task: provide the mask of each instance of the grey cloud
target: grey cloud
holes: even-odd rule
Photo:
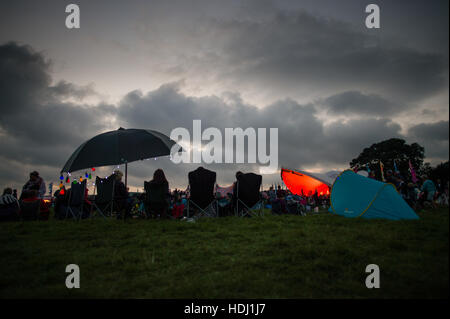
[[[151,43],[156,35],[155,25],[159,26],[159,36],[164,35],[168,43],[176,43],[183,47],[182,53],[166,44],[165,50],[172,49],[177,52],[169,69],[186,70],[184,76],[194,79],[199,76],[211,82],[235,89],[239,87],[248,91],[264,89],[271,96],[287,95],[297,98],[314,90],[323,94],[351,89],[409,101],[421,100],[446,87],[448,81],[447,77],[448,63],[444,54],[422,52],[411,48],[407,48],[385,39],[382,46],[376,35],[363,33],[359,27],[332,19],[317,17],[305,11],[297,10],[290,12],[274,10],[271,15],[261,18],[198,18],[194,29],[190,21],[162,21],[157,17],[147,24],[143,22],[144,27],[141,32],[141,36]]]
[[[425,140],[430,140],[449,141],[449,121],[440,121],[433,123],[424,123],[416,125],[410,128],[408,132],[410,136],[411,135]]]
[[[405,106],[403,106],[386,99],[379,95],[375,94],[364,94],[358,91],[348,91],[328,97],[322,102],[329,115],[373,115],[386,116],[398,113],[405,109]]]
[[[48,166],[55,168],[62,165],[74,149],[90,136],[105,129],[108,124],[107,116],[115,113],[115,108],[104,104],[100,104],[93,108],[86,105],[63,102],[59,99],[69,97],[78,98],[86,88],[76,86],[68,82],[61,82],[55,86],[51,86],[50,61],[45,60],[44,56],[28,46],[19,45],[11,42],[0,46],[0,128],[2,132],[2,137],[0,141],[1,155],[5,159],[4,163],[20,161],[23,165]],[[8,165],[4,165],[6,170]]]
[[[46,71],[49,66],[49,62],[45,60],[43,56],[33,50],[28,46],[22,46],[11,42],[0,46],[0,93],[1,99],[0,110],[3,115],[23,112],[36,106],[31,102],[37,99],[41,99],[43,91],[51,83],[51,77]]]
[[[328,153],[322,156],[330,156],[334,162],[348,162],[353,158],[357,157],[364,148],[381,141],[395,137],[403,138],[400,125],[388,119],[372,119],[357,119],[344,122],[336,122],[331,124],[326,127],[325,132],[327,138],[324,150]]]
[[[74,98],[78,100],[81,100],[88,96],[96,95],[95,91],[92,84],[84,86],[79,86],[69,82],[63,80],[58,82],[55,86],[50,87],[49,90],[52,93],[58,98]]]
[[[440,121],[433,123],[424,123],[413,126],[408,130],[408,135],[410,139],[414,139],[418,141],[425,147],[425,156],[432,158],[436,161],[444,159],[448,159],[449,153],[449,121]]]

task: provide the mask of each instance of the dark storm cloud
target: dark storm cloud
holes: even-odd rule
[[[232,73],[238,79],[237,72],[249,81],[256,79],[267,79],[266,84],[273,82],[295,88],[304,85],[339,89],[349,87],[376,92],[408,100],[425,98],[443,88],[446,83],[444,73],[446,65],[443,55],[421,53],[412,49],[375,47],[365,45],[368,36],[353,30],[347,26],[333,20],[323,20],[304,13],[293,15],[281,15],[266,23],[254,23],[250,26],[238,23],[233,26],[234,30],[227,52],[240,67]]]
[[[75,98],[78,100],[82,100],[86,97],[96,95],[93,85],[79,86],[69,82],[65,81],[60,81],[54,86],[49,88],[52,93],[58,98]]]
[[[402,111],[404,107],[386,99],[379,95],[373,94],[364,94],[358,91],[348,91],[346,92],[340,93],[327,98],[322,102],[327,111],[330,115],[351,115],[356,114],[377,115],[388,116]]]
[[[91,94],[90,89],[86,87],[79,87],[67,82],[61,82],[51,87],[50,62],[45,60],[43,55],[26,46],[16,44],[11,42],[0,46],[0,127],[2,134],[0,141],[1,154],[3,158],[13,161],[19,161],[24,164],[42,165],[55,167],[62,166],[64,161],[76,147],[93,134],[104,129],[106,124],[105,118],[112,113],[113,107],[105,105],[99,105],[93,109],[84,105],[63,102],[59,99],[72,97],[78,99],[85,94]],[[8,169],[6,164],[3,169]]]
[[[415,139],[422,145],[426,146],[426,156],[431,158],[448,159],[449,153],[449,121],[441,121],[433,123],[424,123],[413,126],[408,130],[408,137]]]
[[[197,20],[195,29],[186,21],[170,21],[170,27],[156,17],[154,21],[145,23],[139,34],[150,43],[156,39],[154,29],[157,24],[168,43],[180,43],[183,49],[169,70],[185,70],[187,76],[206,76],[214,82],[250,90],[256,88],[262,89],[276,96],[282,94],[296,97],[311,90],[327,93],[352,90],[372,93],[404,101],[414,101],[421,100],[445,88],[447,83],[448,63],[445,54],[431,53],[400,45],[375,33],[369,34],[358,26],[328,18],[319,17],[301,10],[290,12],[275,10],[267,17],[258,19],[249,17],[245,19],[233,18],[212,19],[201,18]]]
[[[332,161],[337,162],[350,162],[350,160],[358,156],[363,149],[373,144],[393,137],[405,138],[400,134],[401,126],[397,123],[393,122],[388,119],[374,119],[371,118],[367,119],[352,120],[345,122],[336,122],[331,124],[326,127],[325,133],[327,137],[326,142],[326,153],[330,156]],[[326,156],[325,152],[322,156]]]
[[[435,123],[427,123],[419,124],[414,126],[409,129],[409,134],[413,136],[418,137],[425,140],[430,139],[430,140],[449,141],[449,121],[440,121]]]
[[[47,71],[49,64],[42,55],[34,51],[28,46],[21,46],[12,42],[0,46],[0,95],[2,100],[0,107],[2,115],[19,113],[29,108],[35,108],[33,103],[37,99],[42,98],[42,94],[51,81],[51,78]]]

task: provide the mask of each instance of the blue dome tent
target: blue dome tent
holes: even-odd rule
[[[332,213],[347,217],[380,218],[395,220],[406,219],[420,219],[409,205],[405,202],[401,196],[397,191],[394,185],[388,183],[384,183],[357,174],[350,170],[346,170],[338,176],[332,187],[330,201],[331,204],[329,210]]]

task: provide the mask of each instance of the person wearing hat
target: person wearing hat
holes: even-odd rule
[[[42,199],[44,196],[46,192],[46,186],[44,181],[37,171],[34,171],[30,173],[30,178],[27,182],[23,187],[22,190],[22,194],[26,193],[35,192],[36,192],[36,197],[40,199]]]

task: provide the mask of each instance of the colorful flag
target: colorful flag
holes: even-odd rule
[[[398,173],[399,173],[399,171],[396,164],[395,159],[394,162],[394,171]]]
[[[411,162],[410,160],[409,163],[409,168],[411,175],[413,184],[414,182],[415,184],[418,180],[416,176],[416,174]]]
[[[381,161],[380,159],[379,164],[380,162],[380,169],[381,173],[382,181],[385,182],[384,173],[384,165]]]

